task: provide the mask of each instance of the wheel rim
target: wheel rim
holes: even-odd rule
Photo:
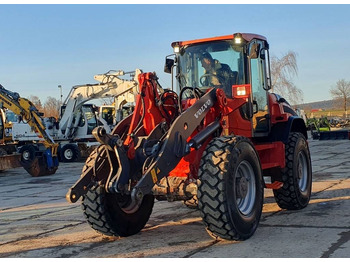
[[[30,152],[28,151],[23,151],[22,156],[25,161],[31,160],[30,159]]]
[[[308,173],[307,164],[307,160],[305,155],[304,152],[299,152],[298,157],[297,179],[299,187],[299,190],[300,188],[301,192],[305,192],[307,189],[307,181]]]
[[[249,162],[243,160],[239,165],[236,172],[236,191],[236,203],[239,210],[243,215],[249,215],[252,211],[254,209],[254,205],[256,197],[256,189],[255,185],[256,185],[255,177],[253,169]]]
[[[73,155],[73,151],[70,149],[66,149],[64,152],[64,157],[69,160],[72,159]]]

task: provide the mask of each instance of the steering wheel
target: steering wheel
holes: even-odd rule
[[[214,77],[217,78],[218,82],[220,83],[219,85],[222,85],[224,83],[223,78],[218,76],[219,75],[215,75],[211,73],[206,73],[201,76],[199,81],[202,86],[207,86],[211,83],[209,81],[210,77]],[[205,83],[208,78],[208,84]],[[217,86],[218,86],[218,85],[214,85]]]
[[[179,100],[182,101],[183,99],[187,99],[198,98],[204,95],[206,93],[204,92],[198,88],[195,88],[187,86],[183,88],[182,88],[179,95]]]

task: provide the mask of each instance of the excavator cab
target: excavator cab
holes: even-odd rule
[[[4,119],[5,115],[3,110],[1,108],[0,110],[0,144],[3,144],[4,142],[4,121],[5,123]]]
[[[12,142],[12,123],[17,122],[17,116],[11,111],[4,108],[0,108],[1,113],[0,118],[0,144],[6,143],[8,142]]]

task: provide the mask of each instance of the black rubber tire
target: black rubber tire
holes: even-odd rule
[[[311,159],[308,144],[303,134],[296,132],[291,132],[289,135],[287,144],[285,146],[286,167],[281,172],[281,177],[283,184],[282,188],[273,191],[275,199],[279,207],[283,209],[294,210],[298,210],[304,208],[308,205],[311,196],[312,186],[312,170]],[[272,178],[272,182],[274,182],[274,178]]]
[[[89,189],[89,190],[82,200],[82,208],[86,219],[90,226],[98,232],[110,236],[119,236],[124,237],[136,234],[141,231],[148,221],[153,209],[154,201],[154,195],[145,195],[139,209],[133,213],[125,213],[121,207],[123,203],[127,203],[130,198],[129,196],[124,196],[124,198],[119,194],[115,194],[107,193],[103,186],[96,185]],[[103,147],[99,147],[94,150],[86,161],[83,171],[93,165],[95,161],[99,161],[98,166],[102,168],[97,168],[98,172],[106,172],[106,166],[100,163],[99,155],[103,154]]]
[[[29,144],[25,145],[24,145],[20,148],[19,152],[21,155],[21,164],[25,167],[30,167],[33,163],[35,161],[36,155],[36,149],[33,145]]]
[[[80,150],[76,144],[65,144],[59,151],[60,156],[60,160],[63,162],[75,162],[80,160],[81,156]]]
[[[262,211],[263,203],[263,184],[261,167],[258,155],[249,139],[242,137],[237,137],[228,136],[215,138],[209,143],[201,159],[199,172],[198,203],[199,211],[208,232],[212,237],[233,240],[243,240],[252,236],[258,227]],[[244,184],[241,174],[242,170],[245,166],[250,167],[249,172],[250,180],[247,180],[247,191],[246,195],[240,195],[238,187]],[[246,210],[242,210],[241,201],[245,201],[247,197],[250,207]]]

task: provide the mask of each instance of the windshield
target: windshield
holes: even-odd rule
[[[209,87],[219,87],[224,89],[227,96],[232,96],[232,85],[245,84],[243,47],[238,47],[233,45],[233,41],[228,40],[226,41],[218,41],[207,43],[203,43],[189,46],[182,49],[178,58],[178,71],[177,78],[180,89],[187,87],[197,87],[201,89],[206,89]]]
[[[6,121],[9,122],[17,122],[18,120],[18,116],[14,113],[11,111],[7,110],[6,113]]]

